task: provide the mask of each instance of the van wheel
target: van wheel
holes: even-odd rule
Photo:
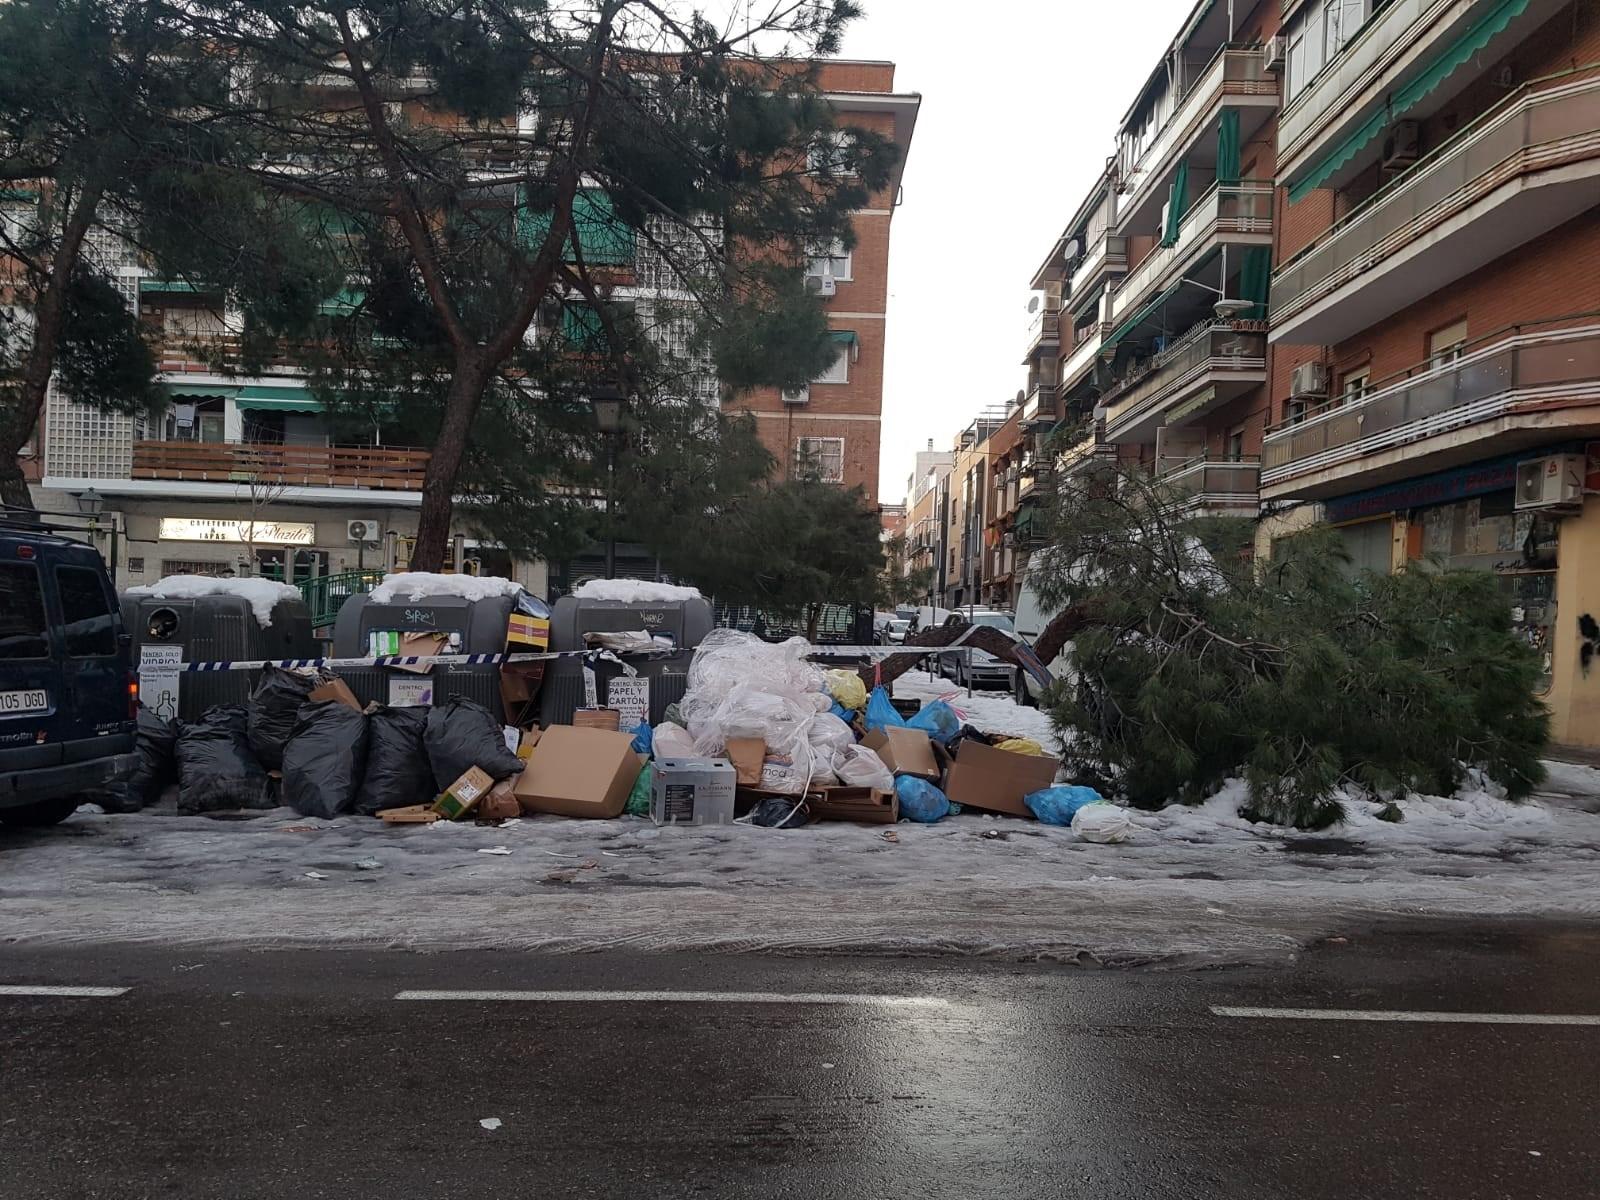
[[[63,797],[12,808],[0,809],[0,824],[14,827],[41,828],[57,825],[74,813],[79,805],[78,797]]]
[[[1022,672],[1019,668],[1014,674],[1014,700],[1020,707],[1035,707],[1035,702],[1027,688]]]

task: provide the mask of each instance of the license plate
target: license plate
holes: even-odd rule
[[[0,717],[49,711],[49,703],[47,691],[40,689],[26,689],[23,690],[0,691]]]

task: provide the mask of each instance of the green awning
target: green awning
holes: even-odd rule
[[[141,294],[198,294],[202,289],[187,281],[152,277],[142,277],[139,281],[139,290]]]
[[[609,194],[600,189],[582,189],[573,197],[572,220],[579,250],[586,265],[631,265],[635,257],[635,231],[617,217]],[[519,237],[524,249],[534,253],[548,234],[552,213],[545,211],[533,211],[527,205],[519,188],[517,213]],[[569,236],[567,255],[568,261],[576,261]]]
[[[1166,416],[1166,424],[1175,425],[1203,411],[1217,400],[1215,387],[1207,387],[1189,400],[1173,408]]]
[[[176,382],[168,382],[161,385],[170,398],[231,398],[237,395],[240,389],[233,386],[225,386]]]
[[[38,200],[39,194],[37,190],[24,188],[0,188],[0,202],[33,202]]]
[[[1271,259],[1271,248],[1266,246],[1252,246],[1247,249],[1240,269],[1239,284],[1240,299],[1253,301],[1253,307],[1241,314],[1242,319],[1261,320],[1267,319],[1272,268]]]
[[[281,387],[247,386],[239,390],[236,407],[243,411],[322,412],[322,405],[308,389],[301,387]]]
[[[563,336],[566,342],[576,349],[591,352],[605,351],[607,344],[603,322],[599,312],[590,305],[579,302],[568,302],[563,306],[562,322]]]
[[[1169,195],[1164,230],[1159,246],[1166,247],[1174,246],[1178,240],[1187,204],[1188,163],[1185,159],[1180,161]]]
[[[335,295],[321,302],[318,309],[319,315],[330,316],[351,316],[362,309],[366,298],[364,290],[356,289],[340,289]]]
[[[1378,109],[1302,175],[1289,183],[1288,199],[1295,204],[1321,185],[1458,69],[1472,60],[1517,17],[1526,10],[1529,0],[1501,0],[1493,8],[1461,34],[1451,45],[1442,50],[1416,79],[1389,95],[1386,104]]]
[[[1240,182],[1241,170],[1241,118],[1238,108],[1227,108],[1221,114],[1218,135],[1216,182],[1219,187],[1234,186]]]
[[[1170,287],[1158,295],[1110,334],[1102,344],[1102,351],[1115,346],[1122,340],[1132,334],[1171,299],[1182,286],[1185,280],[1181,279]]]

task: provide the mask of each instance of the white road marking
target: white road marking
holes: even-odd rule
[[[1217,1016],[1235,1018],[1410,1023],[1450,1023],[1555,1026],[1600,1026],[1600,1015],[1580,1014],[1492,1013],[1423,1011],[1245,1007],[1214,1006],[1210,1010]]]
[[[95,987],[39,985],[0,985],[0,996],[86,998],[109,998],[125,994],[129,989],[125,987]]]
[[[561,991],[497,990],[406,990],[395,994],[396,1001],[470,1001],[481,1002],[512,1001],[554,1003],[641,1003],[848,1005],[890,1008],[940,1008],[948,1006],[948,1001],[933,997],[859,994],[809,993],[790,994],[747,992],[584,990]]]

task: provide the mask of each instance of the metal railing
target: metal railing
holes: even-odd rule
[[[1266,377],[1266,338],[1264,334],[1240,332],[1225,324],[1206,322],[1197,326],[1178,341],[1153,358],[1144,372],[1111,389],[1100,403],[1104,408],[1120,410],[1108,419],[1111,425],[1175,399],[1194,386],[1203,385],[1213,372],[1259,372],[1263,383]]]
[[[1600,322],[1579,326],[1513,334],[1471,349],[1453,362],[1422,365],[1398,381],[1354,402],[1331,401],[1293,422],[1268,432],[1263,445],[1263,482],[1269,484],[1350,461],[1371,453],[1499,416],[1522,401],[1580,399],[1591,404],[1600,392]]]
[[[422,449],[357,446],[307,446],[245,442],[233,443],[140,441],[133,443],[131,478],[286,486],[339,487],[393,490],[421,490],[430,454]]]
[[[326,575],[301,582],[297,585],[310,611],[313,629],[332,624],[340,608],[351,596],[369,592],[381,582],[385,573],[382,569],[348,571]]]
[[[1216,509],[1254,509],[1258,506],[1262,464],[1258,457],[1219,458],[1201,454],[1194,458],[1171,464],[1158,466],[1158,476],[1172,491],[1177,498],[1193,500],[1198,506]]]
[[[1281,267],[1273,279],[1274,315],[1284,319],[1382,263],[1433,227],[1518,174],[1545,168],[1572,155],[1600,158],[1600,70],[1592,69],[1558,82],[1523,86],[1344,217],[1320,238]]]
[[[1033,313],[1029,322],[1027,334],[1027,342],[1030,351],[1041,342],[1056,342],[1059,336],[1059,317],[1061,309],[1061,293],[1059,283],[1053,283],[1046,289],[1038,311]]]
[[[1153,293],[1177,263],[1187,259],[1197,243],[1216,234],[1271,234],[1274,187],[1269,181],[1247,180],[1235,185],[1213,185],[1194,202],[1182,218],[1176,242],[1172,245],[1153,249],[1136,268],[1123,278],[1111,294],[1110,316],[1113,323],[1123,320]]]
[[[1086,250],[1083,257],[1071,276],[1069,294],[1076,297],[1088,289],[1101,272],[1127,270],[1127,238],[1103,232]]]
[[[1111,327],[1107,322],[1086,327],[1084,336],[1061,362],[1059,374],[1062,384],[1069,387],[1075,384],[1084,374],[1093,367],[1104,339],[1111,331]]]

